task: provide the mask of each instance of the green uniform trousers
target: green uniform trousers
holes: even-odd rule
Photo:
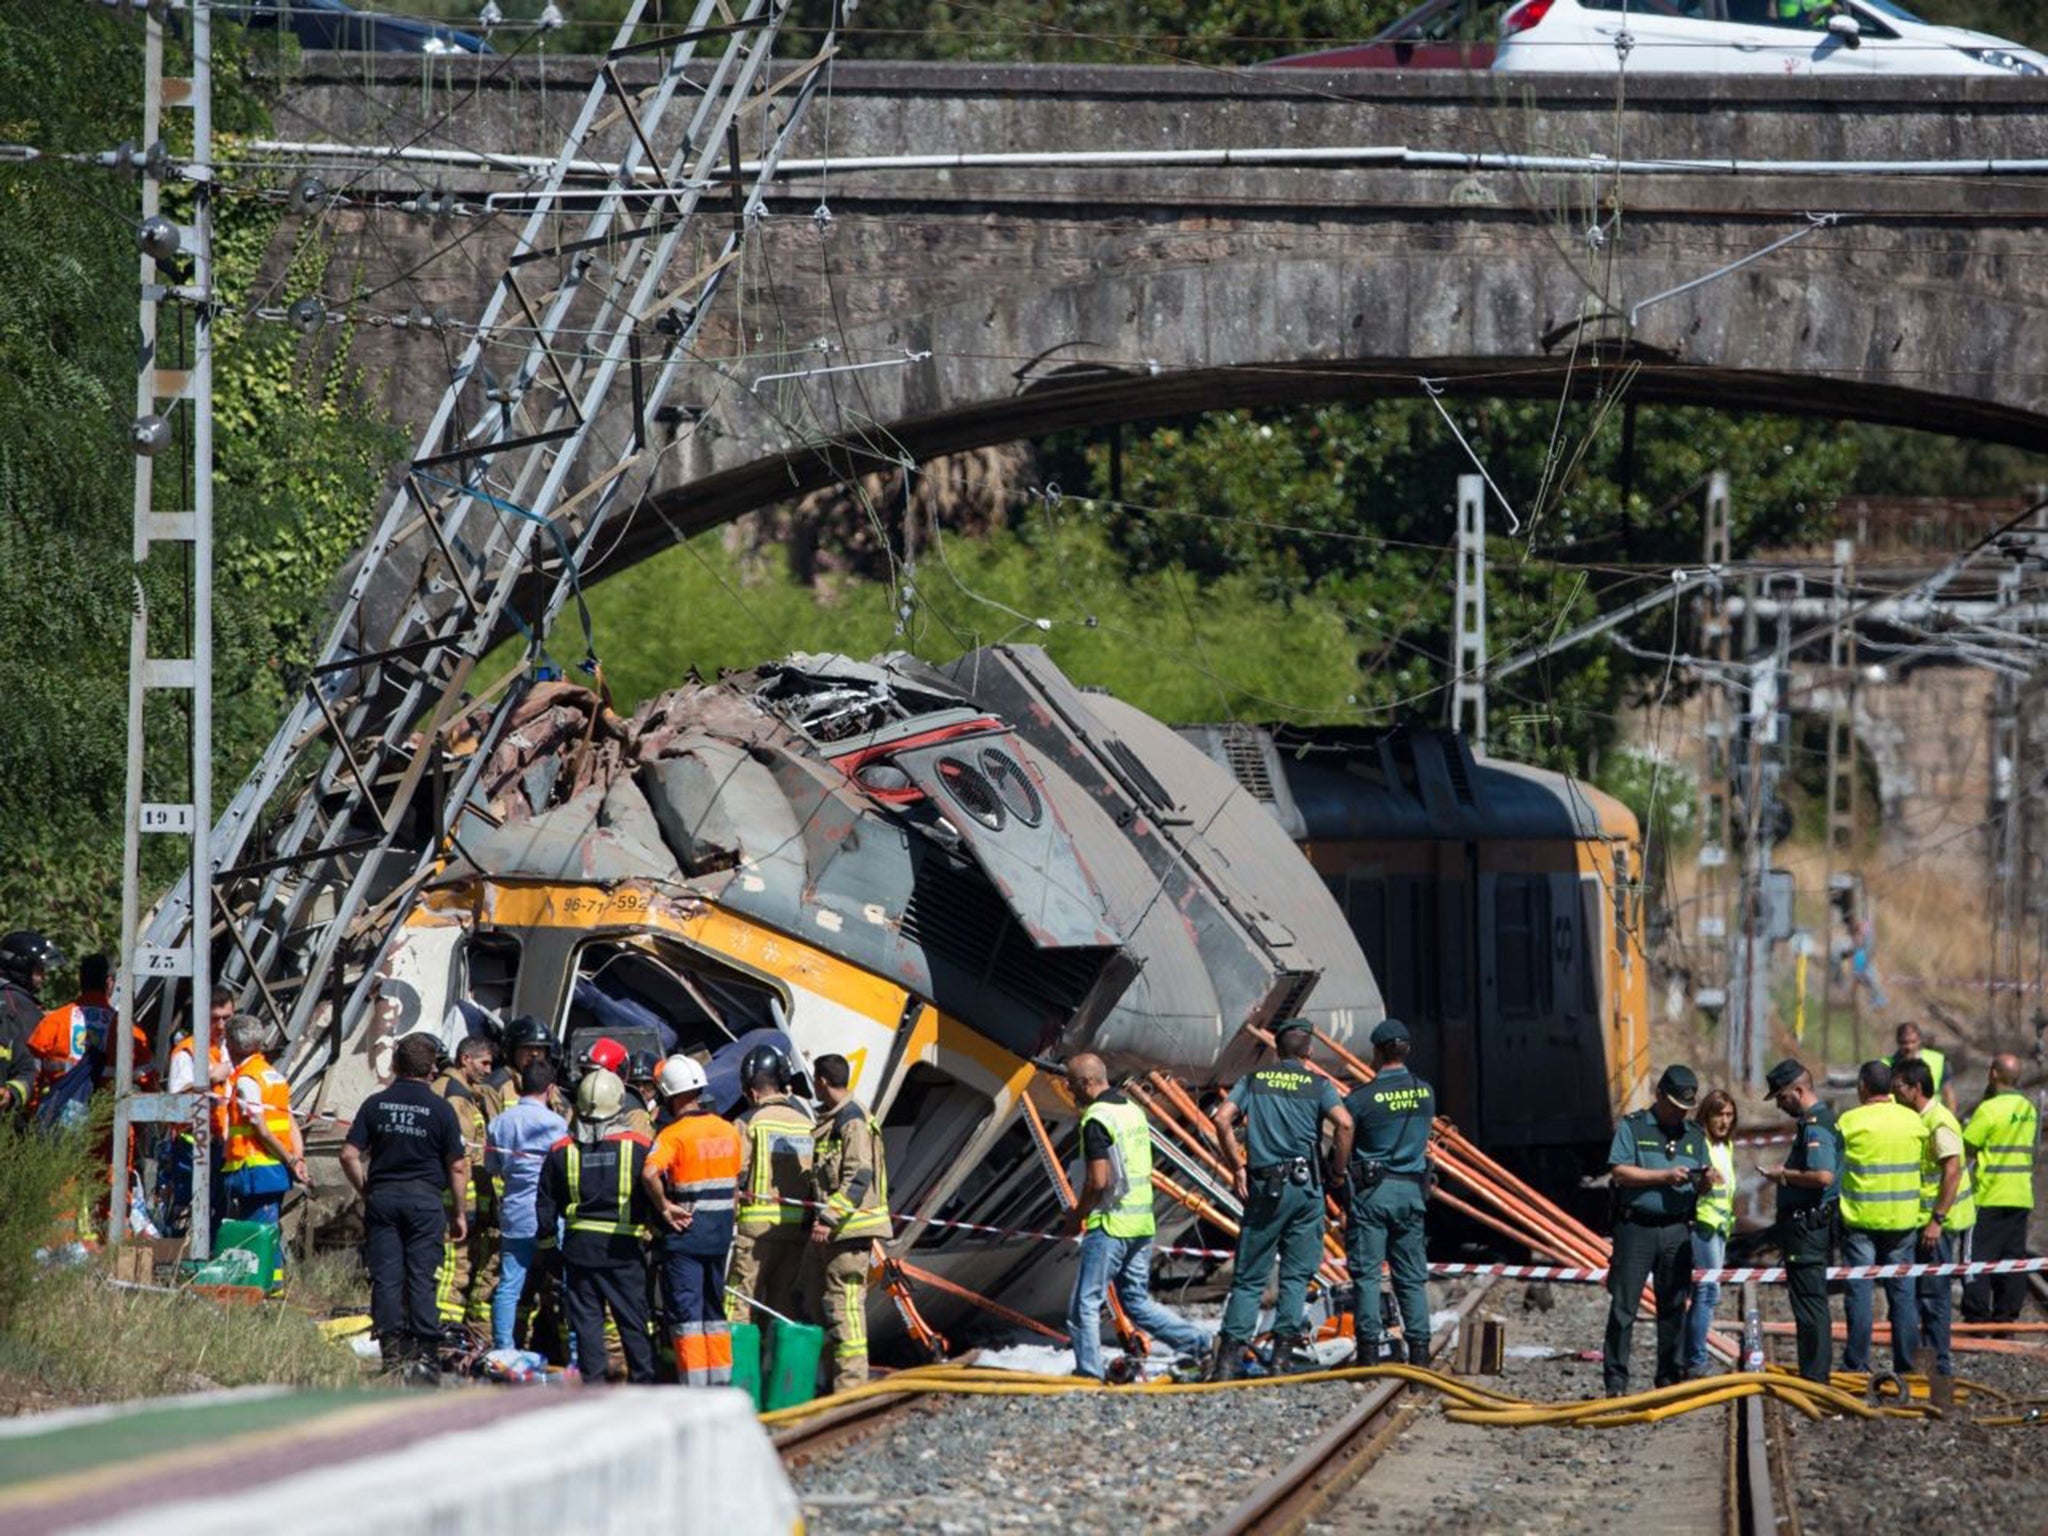
[[[1607,1286],[1611,1297],[1603,1344],[1603,1372],[1606,1395],[1619,1396],[1629,1391],[1630,1349],[1645,1280],[1652,1284],[1656,1307],[1656,1386],[1670,1385],[1684,1379],[1684,1322],[1692,1285],[1691,1220],[1682,1218],[1659,1226],[1624,1220],[1616,1222]]]
[[[1811,1381],[1829,1382],[1833,1363],[1832,1324],[1825,1271],[1830,1258],[1832,1221],[1819,1217],[1812,1225],[1794,1219],[1780,1220],[1776,1232],[1787,1273],[1787,1293],[1795,1325],[1798,1374]]]
[[[1347,1261],[1356,1291],[1355,1333],[1362,1346],[1368,1347],[1362,1358],[1376,1359],[1369,1349],[1381,1339],[1381,1271],[1383,1262],[1388,1268],[1407,1343],[1427,1345],[1430,1335],[1425,1236],[1425,1197],[1420,1183],[1390,1176],[1370,1190],[1353,1190],[1348,1211]]]
[[[1254,1181],[1244,1208],[1232,1284],[1221,1325],[1223,1335],[1248,1341],[1255,1333],[1262,1293],[1276,1254],[1279,1261],[1279,1278],[1275,1305],[1274,1332],[1297,1336],[1304,1331],[1307,1286],[1321,1262],[1324,1221],[1322,1192],[1318,1184],[1296,1184],[1280,1179],[1276,1188]]]

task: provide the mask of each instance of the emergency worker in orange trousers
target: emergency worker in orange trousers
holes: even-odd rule
[[[867,1382],[866,1292],[875,1242],[892,1237],[881,1126],[850,1093],[850,1064],[843,1055],[829,1054],[818,1057],[812,1066],[822,1109],[815,1128],[814,1206],[805,1261],[803,1292],[810,1316],[823,1317],[829,1346],[830,1391],[839,1392]]]
[[[732,1376],[732,1348],[723,1292],[734,1228],[736,1200],[743,1155],[740,1131],[701,1102],[707,1080],[699,1063],[678,1055],[659,1067],[655,1084],[670,1117],[645,1164],[642,1181],[656,1219],[656,1250],[661,1263],[678,1380],[688,1386],[728,1384]]]

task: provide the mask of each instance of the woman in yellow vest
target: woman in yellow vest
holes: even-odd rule
[[[1699,1193],[1692,1233],[1693,1262],[1695,1270],[1719,1269],[1725,1261],[1727,1242],[1734,1225],[1736,1180],[1733,1139],[1737,1109],[1730,1093],[1716,1088],[1702,1098],[1693,1118],[1706,1134],[1709,1162],[1718,1177],[1713,1186]],[[1686,1323],[1685,1368],[1688,1379],[1703,1376],[1709,1373],[1707,1342],[1720,1289],[1718,1281],[1694,1282]]]

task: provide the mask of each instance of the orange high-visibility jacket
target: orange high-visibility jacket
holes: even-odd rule
[[[294,1121],[291,1113],[289,1085],[260,1052],[250,1055],[241,1063],[230,1086],[227,1151],[222,1166],[229,1173],[245,1167],[275,1165],[280,1162],[253,1134],[248,1109],[241,1101],[240,1084],[246,1079],[256,1082],[262,1099],[262,1120],[277,1141],[289,1149],[294,1143]]]
[[[212,1083],[210,1073],[194,1073],[195,1090],[204,1089],[209,1095],[212,1139],[217,1148],[227,1140],[229,1123],[228,1102],[232,1087],[232,1076],[219,1083]],[[209,1041],[209,1055],[214,1063],[232,1067],[232,1062],[216,1029]],[[167,1061],[167,1073],[170,1059],[182,1053],[190,1057],[195,1043],[189,1033],[174,1041]]]
[[[118,1020],[105,993],[81,993],[76,999],[45,1014],[29,1037],[27,1048],[36,1059],[36,1076],[31,1099],[38,1103],[54,1083],[76,1064],[88,1048],[98,1046],[106,1053],[106,1069],[100,1082],[111,1082],[113,1058],[111,1031]],[[149,1048],[146,1035],[139,1028],[132,1031],[136,1046],[135,1062],[138,1078],[149,1069]]]

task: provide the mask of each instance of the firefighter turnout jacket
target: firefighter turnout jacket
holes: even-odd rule
[[[785,1096],[776,1096],[756,1105],[739,1118],[743,1158],[739,1183],[741,1192],[737,1218],[740,1232],[760,1236],[779,1227],[797,1229],[809,1219],[804,1206],[813,1196],[816,1143],[813,1119]]]
[[[561,1222],[563,1257],[570,1262],[597,1262],[637,1252],[644,1214],[637,1192],[649,1149],[647,1141],[632,1131],[618,1130],[590,1142],[567,1136],[553,1145],[543,1163],[536,1199],[538,1231],[551,1234]]]
[[[886,1242],[894,1233],[887,1205],[887,1183],[883,1139],[880,1125],[859,1102],[850,1099],[814,1126],[815,1146],[814,1178],[818,1217],[829,1225],[833,1242],[876,1237]]]

